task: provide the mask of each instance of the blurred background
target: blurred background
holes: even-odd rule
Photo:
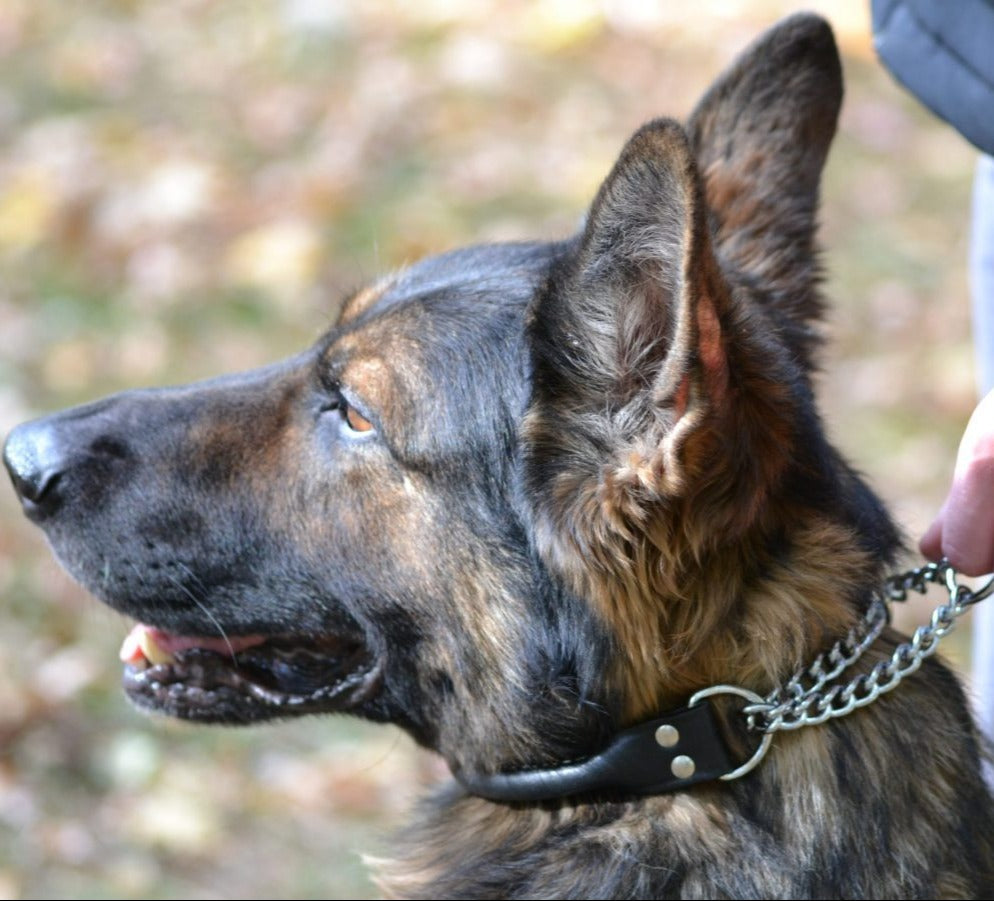
[[[308,344],[325,327],[346,291],[426,253],[474,241],[563,236],[573,229],[629,132],[662,112],[683,117],[720,69],[763,28],[801,5],[779,0],[697,0],[694,5],[634,0],[364,2],[153,0],[2,0],[0,10],[0,435],[25,418],[127,387],[186,381],[273,361]],[[244,730],[214,730],[147,718],[130,708],[119,689],[118,645],[130,625],[83,595],[55,565],[39,532],[23,519],[4,477],[0,492],[0,898],[176,898],[365,897],[376,894],[359,854],[389,854],[388,833],[439,766],[396,730],[329,718]],[[874,59],[863,0],[803,3],[831,19],[843,53],[848,96],[824,183],[822,216],[831,312],[820,394],[831,434],[884,496],[911,537],[919,535],[943,498],[959,435],[974,402],[965,263],[973,149],[899,90]],[[959,666],[967,659],[967,627],[943,645]]]

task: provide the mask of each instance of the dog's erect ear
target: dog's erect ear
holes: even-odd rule
[[[533,394],[523,433],[527,479],[536,503],[543,548],[565,569],[580,558],[607,571],[619,560],[632,558],[632,542],[677,547],[663,532],[678,527],[688,555],[695,556],[747,529],[785,464],[794,430],[795,390],[804,390],[794,354],[778,343],[779,329],[767,319],[768,311],[749,302],[725,277],[714,251],[702,183],[686,131],[673,120],[657,120],[642,127],[629,141],[593,203],[583,234],[540,295],[532,312]]]
[[[642,127],[629,141],[595,199],[588,218],[576,264],[575,279],[564,320],[574,319],[571,338],[588,341],[587,367],[592,363],[596,372],[587,372],[590,383],[616,411],[629,407],[625,418],[633,428],[650,425],[644,417],[668,402],[679,405],[678,415],[687,412],[690,369],[703,369],[713,391],[720,390],[725,371],[717,306],[724,292],[711,249],[700,185],[687,137],[680,125],[670,120],[657,120]]]
[[[738,270],[770,296],[770,309],[797,338],[796,349],[808,359],[815,337],[809,324],[823,312],[817,289],[818,272],[814,241],[820,176],[836,126],[843,92],[840,59],[829,25],[812,14],[798,14],[782,21],[752,44],[709,90],[689,119],[688,130],[704,183],[707,202],[712,215],[716,252],[729,271]]]
[[[542,494],[552,489],[569,506],[589,500],[603,513],[611,506],[603,495],[609,483],[634,481],[635,492],[658,498],[680,494],[687,475],[685,444],[709,414],[723,405],[728,388],[728,368],[723,331],[729,297],[712,252],[700,182],[684,129],[672,120],[658,120],[643,127],[629,141],[594,202],[579,244],[534,310],[532,329],[535,365],[533,404],[526,431],[531,477]],[[600,499],[595,501],[586,493],[596,484]],[[612,527],[624,531],[619,514]]]
[[[707,333],[699,358],[717,380],[724,373],[715,303],[721,283],[711,251],[699,181],[685,133],[678,123],[661,119],[642,127],[628,142],[593,203],[570,278],[558,296],[548,297],[543,314],[555,322],[559,351],[565,351],[565,362],[578,366],[572,388],[594,393],[595,402],[617,412],[629,408],[623,416],[634,429],[649,423],[636,421],[662,402],[672,400],[686,379],[702,325]]]

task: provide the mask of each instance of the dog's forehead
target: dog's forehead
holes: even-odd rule
[[[425,259],[382,279],[352,296],[346,303],[337,324],[328,337],[323,353],[325,361],[339,361],[349,369],[370,371],[384,364],[391,369],[433,368],[437,372],[486,356],[496,348],[515,349],[520,345],[526,310],[546,277],[556,252],[554,244],[508,244],[471,247]]]
[[[471,307],[484,316],[489,306],[529,302],[536,287],[547,274],[551,260],[561,253],[561,245],[548,243],[508,243],[473,246],[426,258],[381,279],[353,295],[344,305],[338,325],[345,326],[412,304],[428,304],[433,311]]]

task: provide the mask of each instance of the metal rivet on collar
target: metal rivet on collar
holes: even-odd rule
[[[694,760],[690,757],[686,755],[679,755],[672,760],[671,765],[671,771],[676,778],[686,779],[691,777],[695,771],[696,767]]]
[[[674,747],[680,740],[680,735],[677,728],[668,724],[663,724],[656,729],[655,734],[655,739],[658,744],[663,747],[668,748]]]

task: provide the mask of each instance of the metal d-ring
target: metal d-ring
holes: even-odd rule
[[[730,694],[744,698],[752,704],[764,704],[764,699],[755,692],[741,687],[728,685],[717,685],[697,691],[690,699],[688,706],[693,706],[701,700],[715,695]],[[752,771],[761,761],[766,754],[773,739],[773,732],[765,732],[759,745],[752,757],[736,769],[720,777],[724,781],[729,781],[737,779]]]

